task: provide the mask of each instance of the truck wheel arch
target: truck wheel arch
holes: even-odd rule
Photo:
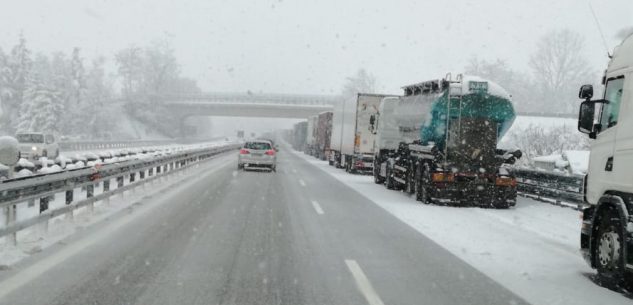
[[[619,195],[611,194],[607,193],[600,198],[597,205],[593,208],[592,225],[591,231],[590,250],[592,254],[591,257],[591,266],[595,268],[597,265],[595,252],[597,244],[597,237],[602,217],[608,209],[612,209],[616,211],[620,220],[620,225],[622,236],[624,236],[626,241],[627,231],[627,222],[629,218],[629,215],[626,201]],[[626,265],[627,252],[627,248],[625,245],[622,249],[622,256],[625,260]]]

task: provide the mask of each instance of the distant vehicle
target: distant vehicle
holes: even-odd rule
[[[290,137],[291,144],[294,149],[298,151],[304,151],[306,145],[307,129],[308,122],[307,121],[303,121],[295,124],[291,132],[291,139]]]
[[[318,122],[318,115],[314,115],[314,116],[309,117],[307,121],[307,125],[306,142],[304,152],[305,153],[309,155],[315,155],[316,147],[316,138]]]
[[[322,160],[328,159],[330,154],[330,149],[332,126],[332,121],[333,111],[328,111],[326,112],[319,113],[317,120],[316,129],[315,143],[314,148],[314,156]]]
[[[244,134],[245,134],[243,130],[238,130],[237,133],[237,138],[242,139],[244,138]]]
[[[592,138],[588,171],[585,180],[585,200],[588,205],[583,209],[580,245],[584,257],[591,267],[596,268],[601,279],[618,283],[627,279],[632,283],[633,275],[633,219],[631,215],[633,208],[633,112],[631,106],[633,102],[633,35],[625,39],[614,52],[603,78],[604,94],[601,99],[593,100],[593,88],[590,84],[582,86],[579,93],[579,98],[585,99],[580,106],[578,125],[578,129]]]
[[[276,151],[273,145],[270,141],[262,140],[250,140],[245,143],[239,152],[238,159],[238,169],[263,168],[267,168],[272,171],[276,171]]]
[[[367,173],[371,173],[373,169],[374,145],[374,140],[375,136],[370,130],[370,117],[377,113],[381,100],[389,95],[360,93],[355,97],[345,101],[334,109],[332,121],[332,131],[330,145],[331,150],[329,163],[337,167],[342,167],[348,172],[356,172],[361,171]]]
[[[514,163],[521,155],[520,151],[510,152],[496,148],[497,143],[514,121],[515,113],[508,93],[501,87],[489,81],[475,77],[459,76],[451,81],[450,73],[445,79],[428,81],[403,87],[405,96],[383,99],[380,111],[368,120],[371,130],[377,134],[375,151],[374,180],[390,189],[403,189],[424,203],[434,203],[507,208],[516,204],[516,180],[506,168],[501,166],[505,163]]]
[[[46,157],[50,159],[53,159],[59,156],[59,145],[54,135],[43,133],[20,133],[15,136],[19,143],[18,147],[22,158],[36,160],[41,157]]]

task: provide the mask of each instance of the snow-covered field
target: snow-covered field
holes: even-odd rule
[[[632,300],[618,293],[599,286],[590,279],[595,273],[583,260],[579,251],[580,217],[577,211],[540,202],[525,198],[520,198],[515,208],[504,210],[447,207],[421,204],[405,193],[389,190],[373,183],[373,178],[369,176],[350,175],[339,169],[329,166],[326,161],[317,160],[302,153],[295,153],[307,161],[368,198],[368,202],[374,203],[416,230],[420,232],[482,272],[533,304],[578,304],[633,304]]]

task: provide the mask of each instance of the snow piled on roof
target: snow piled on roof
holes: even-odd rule
[[[569,166],[572,173],[577,174],[586,174],[588,170],[590,151],[568,150],[563,152],[563,158],[569,162]]]

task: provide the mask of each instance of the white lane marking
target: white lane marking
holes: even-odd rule
[[[384,305],[383,301],[380,298],[372,286],[369,280],[364,273],[356,261],[347,259],[346,258],[345,262],[348,268],[352,274],[355,280],[357,287],[370,305]]]
[[[324,212],[322,208],[318,202],[314,200],[311,201],[311,202],[314,208],[317,213],[317,214],[322,215],[324,214]]]
[[[305,187],[306,185],[306,183],[301,179],[299,179],[299,182],[301,186]]]

